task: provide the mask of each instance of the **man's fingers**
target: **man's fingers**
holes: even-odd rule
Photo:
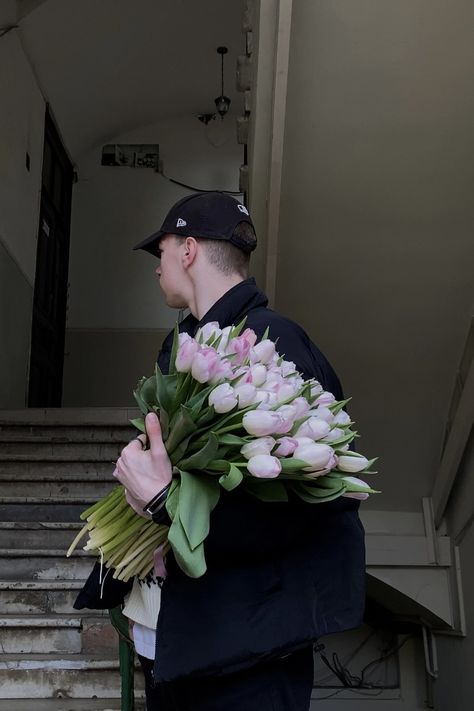
[[[161,428],[158,416],[154,413],[148,413],[145,419],[145,425],[152,454],[162,453],[165,448],[162,437]]]
[[[131,447],[135,449],[141,449],[141,450],[145,449],[146,445],[147,438],[146,435],[142,434],[136,437],[132,440],[131,440],[127,446]]]

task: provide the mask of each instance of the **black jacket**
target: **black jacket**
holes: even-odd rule
[[[364,532],[358,514],[358,501],[344,497],[324,504],[308,504],[295,497],[288,503],[264,503],[238,489],[230,493],[221,492],[221,499],[211,515],[211,531],[204,545],[208,569],[202,578],[192,580],[182,572],[170,554],[167,559],[168,576],[163,586],[157,632],[155,678],[159,681],[173,680],[184,676],[225,673],[249,666],[261,659],[282,655],[312,643],[320,636],[357,626],[362,620],[365,596]],[[340,400],[343,393],[336,375],[327,360],[298,325],[267,308],[267,299],[256,287],[254,280],[249,279],[232,288],[214,305],[200,322],[190,315],[180,325],[180,330],[194,335],[198,327],[210,321],[218,321],[221,327],[238,323],[246,315],[246,324],[261,337],[268,325],[270,339],[278,339],[277,349],[307,378],[315,377]],[[172,337],[171,333],[164,343],[157,362],[164,371],[168,369]]]

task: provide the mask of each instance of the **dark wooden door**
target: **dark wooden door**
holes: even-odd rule
[[[73,167],[65,151],[53,122],[47,110],[45,121],[45,129],[40,216],[38,237],[33,312],[28,403],[29,407],[57,407],[61,406],[67,295],[71,206]]]

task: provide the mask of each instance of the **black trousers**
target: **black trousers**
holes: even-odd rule
[[[216,677],[189,678],[177,681],[154,685],[152,673],[153,662],[140,657],[145,676],[146,689],[147,711],[308,711],[313,680],[313,651],[311,646],[282,658],[257,664],[249,669],[227,675]]]

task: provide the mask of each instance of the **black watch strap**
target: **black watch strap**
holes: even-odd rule
[[[146,504],[142,510],[152,516],[153,520],[155,520],[154,517],[157,514],[164,508],[170,487],[171,484],[168,484]]]

